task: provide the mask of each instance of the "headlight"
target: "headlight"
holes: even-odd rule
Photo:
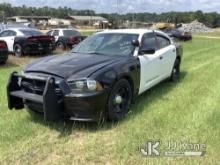
[[[88,80],[80,80],[72,81],[68,81],[68,84],[71,90],[74,91],[99,91],[103,89],[100,83],[94,80],[86,79]]]
[[[94,80],[87,80],[87,86],[89,90],[93,90],[92,91],[97,89],[97,82]]]

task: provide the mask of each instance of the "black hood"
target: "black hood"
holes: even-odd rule
[[[109,65],[113,63],[117,62],[122,58],[120,57],[114,57],[101,55],[89,54],[82,54],[68,53],[70,54],[63,55],[59,55],[42,58],[36,61],[35,61],[28,65],[24,68],[24,72],[36,72],[50,74],[58,76],[64,78],[72,77],[77,78],[84,78],[89,76],[93,73],[99,69]]]

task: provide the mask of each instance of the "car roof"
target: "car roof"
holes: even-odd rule
[[[120,33],[135,34],[141,34],[149,32],[153,32],[153,30],[143,29],[116,29],[112,30],[104,30],[97,33]]]
[[[142,35],[146,33],[156,32],[157,33],[167,37],[168,38],[170,38],[167,34],[159,30],[143,29],[117,29],[115,30],[104,30],[96,33],[99,33],[97,34],[112,33],[118,33],[131,34],[135,34]]]
[[[57,30],[76,30],[78,29],[73,29],[63,28],[60,28],[56,29],[52,29],[48,31]]]
[[[141,34],[155,32],[164,34],[164,32],[158,30],[144,29],[117,29],[113,30],[104,30],[96,33],[119,33],[134,34]]]
[[[36,30],[37,32],[37,29],[29,28],[8,28],[1,31],[12,30],[16,31],[25,30]]]

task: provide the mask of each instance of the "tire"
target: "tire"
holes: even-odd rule
[[[0,65],[5,65],[6,63],[6,61],[2,61],[1,63],[0,61]]]
[[[3,61],[0,61],[0,65],[5,65],[7,60],[7,59]]]
[[[58,41],[56,45],[57,48],[61,50],[65,50],[66,48],[65,44],[61,41]]]
[[[173,83],[174,82],[178,81],[178,80],[180,76],[180,59],[177,58],[175,61],[172,71],[170,79]]]
[[[20,57],[23,56],[23,50],[21,46],[22,45],[16,44],[15,44],[14,48],[14,52],[16,57]]]
[[[118,121],[124,118],[127,113],[129,109],[130,104],[132,99],[132,92],[131,87],[128,81],[124,79],[122,79],[115,83],[110,93],[108,100],[107,108],[108,112],[108,119],[111,121]]]

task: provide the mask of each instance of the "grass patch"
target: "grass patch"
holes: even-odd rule
[[[216,40],[205,38],[194,38],[193,41],[182,43],[184,48],[184,55],[181,68],[182,72],[180,81],[176,84],[168,82],[164,82],[150,90],[138,98],[127,116],[123,121],[116,123],[106,123],[102,126],[90,123],[67,122],[51,123],[44,122],[42,117],[36,116],[30,116],[25,110],[19,111],[9,111],[7,107],[6,93],[5,88],[10,72],[15,70],[19,71],[22,65],[14,64],[9,60],[8,64],[0,67],[0,119],[0,164],[87,164],[184,164],[219,164],[220,145],[219,141],[220,133],[220,113],[219,109],[220,105],[220,66],[220,40]],[[165,157],[155,158],[144,158],[137,149],[148,141],[148,140],[160,139],[163,144],[170,140],[183,141],[189,141],[195,143],[205,143],[207,146],[207,151],[205,157],[185,157],[169,158]],[[28,59],[26,62],[33,59]]]
[[[83,30],[79,32],[82,34],[80,35],[87,36],[88,36],[100,30],[86,30],[88,31]]]

